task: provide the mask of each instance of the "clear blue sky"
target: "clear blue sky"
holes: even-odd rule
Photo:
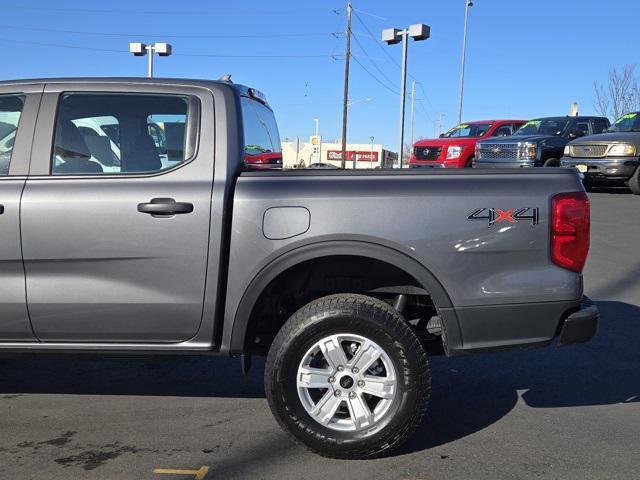
[[[345,0],[212,2],[156,0],[152,2],[67,0],[63,2],[29,0],[6,3],[2,8],[3,26],[0,39],[3,55],[0,77],[4,79],[50,76],[133,76],[146,74],[146,59],[128,55],[128,41],[168,41],[174,45],[174,57],[156,59],[156,76],[214,78],[229,72],[235,81],[262,89],[276,111],[282,137],[308,137],[314,130],[313,118],[319,118],[324,140],[340,137],[344,38],[330,33],[345,31]],[[567,113],[571,102],[578,101],[581,113],[592,114],[593,80],[605,81],[610,68],[637,63],[639,0],[532,0],[476,0],[470,15],[464,119],[469,120],[496,117],[526,118]],[[410,44],[409,71],[421,84],[416,116],[416,136],[433,136],[435,118],[442,113],[449,128],[456,118],[464,5],[464,0],[414,1],[355,0],[353,55],[372,75],[352,60],[351,101],[371,97],[369,102],[355,103],[349,110],[349,141],[368,143],[371,136],[395,150],[397,144],[399,67],[400,45],[382,47],[378,41],[382,28],[420,23],[432,26],[432,39]],[[253,36],[304,33],[300,36]],[[237,38],[213,38],[228,35]]]

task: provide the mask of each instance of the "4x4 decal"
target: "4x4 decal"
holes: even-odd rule
[[[487,208],[479,208],[473,211],[468,217],[468,221],[483,221],[488,223],[488,228],[498,223],[516,223],[522,221],[529,221],[532,227],[539,223],[539,209],[536,207],[526,207],[524,208],[511,209]]]

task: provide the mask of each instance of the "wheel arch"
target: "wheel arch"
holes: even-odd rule
[[[433,273],[415,259],[394,248],[375,243],[360,241],[326,241],[304,245],[284,253],[273,260],[257,273],[246,288],[234,313],[226,312],[221,349],[234,355],[246,353],[246,338],[253,310],[261,295],[265,290],[278,276],[307,261],[320,259],[325,257],[346,256],[361,257],[386,263],[397,268],[412,278],[430,295],[435,307],[440,311],[452,312],[453,310],[449,295]],[[449,338],[456,338],[458,334],[457,330],[446,333]],[[454,330],[444,324],[445,330]]]

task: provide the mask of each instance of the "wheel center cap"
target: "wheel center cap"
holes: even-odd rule
[[[340,386],[345,389],[348,389],[352,387],[354,383],[354,380],[349,376],[343,376],[340,380]]]

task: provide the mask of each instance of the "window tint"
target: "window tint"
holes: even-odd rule
[[[508,124],[506,124],[501,126],[494,132],[492,136],[508,136],[512,134],[512,125]]]
[[[609,125],[609,123],[604,119],[593,119],[592,122],[592,128],[593,134],[597,134],[602,133],[608,129]]]
[[[442,136],[446,138],[463,137],[480,137],[484,135],[491,128],[492,124],[461,124],[454,127]]]
[[[565,130],[570,121],[565,118],[545,118],[541,119],[530,120],[519,128],[515,134],[516,135],[545,135],[560,136]]]
[[[24,96],[0,96],[0,175],[8,175],[10,162],[20,117],[24,103]]]
[[[583,136],[587,136],[590,134],[589,127],[589,121],[578,121],[574,126],[574,130],[575,132],[579,132],[579,134]]]
[[[64,94],[59,105],[51,172],[55,175],[84,174],[120,174],[163,171],[185,161],[185,144],[188,114],[188,100],[185,96],[134,94],[77,94]]]
[[[273,112],[267,107],[258,101],[245,97],[241,97],[241,105],[243,121],[244,137],[244,162],[248,168],[282,168],[282,158],[281,145],[277,126]]]

